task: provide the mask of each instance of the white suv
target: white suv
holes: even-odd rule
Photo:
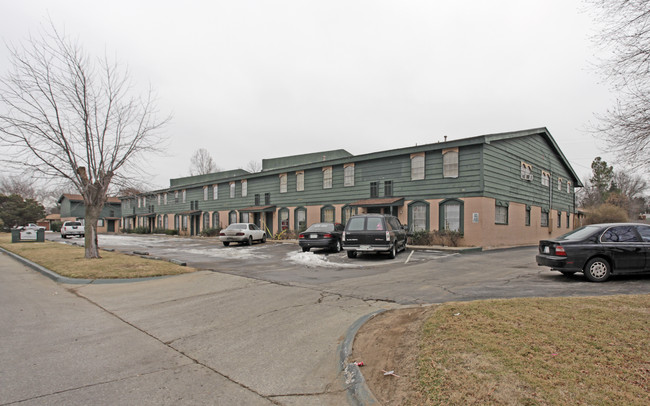
[[[73,235],[84,237],[84,225],[79,221],[66,221],[61,228],[61,237],[65,239],[69,236],[75,236]]]

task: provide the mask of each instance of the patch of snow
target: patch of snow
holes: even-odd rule
[[[297,264],[306,266],[310,268],[314,267],[337,268],[356,268],[360,267],[359,265],[329,262],[327,256],[321,255],[317,255],[311,252],[294,251],[287,254],[287,259],[292,262]]]

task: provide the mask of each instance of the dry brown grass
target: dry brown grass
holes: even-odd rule
[[[80,247],[47,241],[43,243],[30,242],[26,243],[11,243],[11,234],[0,234],[0,247],[17,254],[54,272],[65,277],[87,279],[137,278],[181,274],[195,271],[196,269],[177,265],[166,261],[148,259],[114,252],[101,251],[102,259],[84,259],[84,248]]]
[[[577,298],[551,298],[496,300],[444,304],[436,308],[424,326],[418,363],[420,390],[415,396],[412,404],[479,405],[609,405],[613,404],[638,405],[650,405],[650,294],[624,296]]]

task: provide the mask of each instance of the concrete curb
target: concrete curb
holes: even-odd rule
[[[350,403],[357,406],[376,405],[380,404],[369,389],[359,367],[352,362],[348,363],[348,358],[351,353],[354,340],[359,329],[367,322],[374,317],[386,311],[382,309],[361,317],[348,328],[344,340],[339,346],[339,358],[342,374],[347,391],[347,396]]]
[[[18,255],[1,247],[0,246],[0,251],[6,254],[16,260],[49,278],[59,283],[70,284],[106,284],[123,283],[144,281],[157,279],[167,278],[175,275],[159,276],[155,276],[143,278],[117,279],[86,279],[70,278],[62,276],[44,267]]]

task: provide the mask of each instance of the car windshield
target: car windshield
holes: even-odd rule
[[[334,224],[330,223],[318,223],[310,226],[306,231],[307,232],[331,231],[335,230],[334,229]]]
[[[79,222],[69,222],[65,225],[70,226],[79,226],[82,224]]]
[[[593,225],[588,225],[590,226],[585,226],[577,229],[566,234],[565,234],[557,239],[563,240],[576,241],[580,241],[585,239],[591,236],[603,228],[601,226]]]
[[[227,227],[228,230],[243,229],[247,229],[247,224],[232,224]]]

